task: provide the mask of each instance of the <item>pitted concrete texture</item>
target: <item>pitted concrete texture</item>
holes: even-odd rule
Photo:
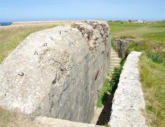
[[[142,110],[145,109],[145,103],[142,90],[139,75],[138,66],[139,56],[142,54],[139,52],[134,52],[136,51],[132,52],[131,52],[127,58],[126,62],[123,68],[123,70],[121,74],[119,84],[114,96],[112,108],[112,112],[110,120],[108,124],[112,127],[147,127],[144,116],[142,114]]]
[[[98,96],[98,89],[100,92],[109,66],[110,42],[110,32],[108,24],[103,21],[86,21],[84,22],[79,22],[71,26],[61,26],[37,32],[30,35],[7,57],[0,66],[0,106],[9,110],[15,110],[33,117],[40,116],[38,115],[83,122],[89,122],[93,114],[94,107]]]
[[[125,58],[127,54],[127,50],[129,45],[129,43],[133,43],[134,41],[133,40],[123,39],[115,38],[114,41],[113,45],[114,43],[114,47],[118,54],[120,58]]]

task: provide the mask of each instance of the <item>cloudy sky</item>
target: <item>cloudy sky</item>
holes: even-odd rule
[[[63,20],[84,19],[96,19],[117,20],[137,19],[152,20],[161,20],[165,19],[165,0],[0,0],[0,21],[29,21],[34,20],[32,21],[41,20]]]

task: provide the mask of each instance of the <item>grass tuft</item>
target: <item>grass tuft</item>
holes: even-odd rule
[[[103,105],[103,99],[105,94],[109,94],[109,92],[111,88],[109,84],[109,80],[107,77],[104,82],[104,84],[101,92],[98,98],[98,100],[96,106],[98,107],[102,107]]]
[[[162,56],[156,53],[151,52],[147,52],[146,54],[148,58],[149,58],[154,62],[158,63],[162,63],[163,61],[163,60]]]

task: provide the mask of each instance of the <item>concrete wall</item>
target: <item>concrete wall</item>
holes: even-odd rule
[[[138,67],[139,57],[141,54],[141,52],[138,52],[134,51],[129,54],[125,63],[123,67],[122,73],[121,73],[119,82],[118,87],[114,95],[112,107],[111,117],[109,123],[110,127],[148,127],[145,122],[145,118],[143,115],[142,111],[145,110],[145,103],[143,95],[143,92],[141,87],[140,78]]]
[[[98,96],[98,90],[101,90],[109,65],[110,45],[110,32],[107,23],[102,21],[88,21],[84,22],[79,22],[70,26],[58,26],[58,27],[34,33],[29,36],[6,58],[0,66],[0,106],[10,110],[16,110],[32,117],[40,116],[45,116],[64,119],[85,122],[89,122],[93,114],[93,110]]]
[[[120,58],[127,58],[125,57],[129,54],[127,54],[127,49],[129,45],[129,43],[135,42],[132,40],[124,39],[120,39],[116,38],[115,40],[114,38],[113,45],[115,50],[117,51]]]

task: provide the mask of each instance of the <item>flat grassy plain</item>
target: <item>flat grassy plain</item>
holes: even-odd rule
[[[139,23],[118,22],[108,22],[111,29],[112,35],[112,45],[113,43],[114,38],[129,39],[133,40],[134,43],[131,43],[128,48],[128,53],[135,50],[135,51],[139,51],[143,52],[143,54],[140,58],[139,66],[140,74],[144,96],[146,103],[146,109],[143,113],[146,118],[147,124],[151,127],[165,127],[165,21],[161,21],[163,22],[157,22],[138,24]]]
[[[163,23],[163,21],[161,22],[157,22],[141,23],[137,23],[121,22],[108,22],[110,26],[113,37],[122,37],[120,38],[124,37],[133,38],[137,40],[149,41],[160,42],[165,42],[165,20]]]

